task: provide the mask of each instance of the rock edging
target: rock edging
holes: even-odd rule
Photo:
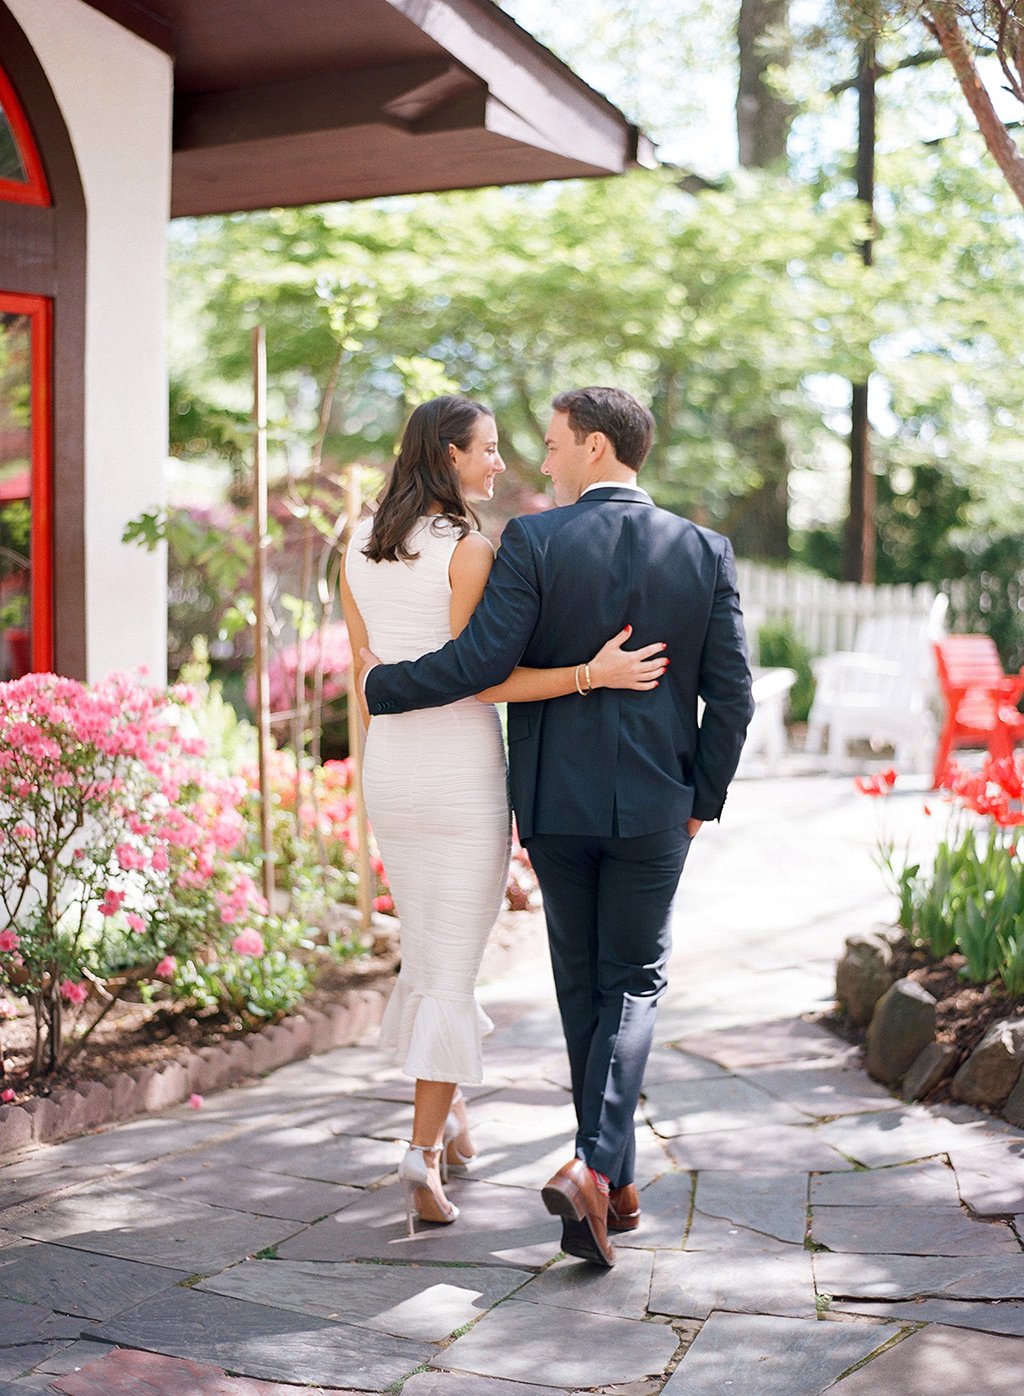
[[[278,1022],[217,1045],[185,1050],[180,1057],[158,1066],[117,1073],[8,1106],[0,1106],[0,1157],[32,1144],[49,1143],[168,1108],[188,1099],[193,1094],[205,1095],[262,1075],[286,1064],[340,1047],[355,1045],[372,1028],[380,1024],[388,989],[357,988],[346,990],[328,1013],[306,1006]]]
[[[892,950],[900,936],[900,931],[877,927],[870,935],[849,937],[836,971],[836,997],[857,1024],[867,1024],[866,1068],[870,1076],[911,1101],[920,1099],[956,1068],[949,1089],[954,1099],[993,1111],[1017,1127],[1024,1128],[1024,1019],[1004,1020],[992,1024],[970,1054],[957,1066],[957,1048],[935,1040],[935,999],[913,980],[896,978]]]

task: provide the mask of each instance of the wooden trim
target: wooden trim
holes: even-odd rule
[[[167,19],[135,0],[83,0],[89,6],[169,55],[173,56],[175,49],[173,26]]]
[[[244,144],[282,137],[344,129],[384,122],[408,128],[422,112],[475,88],[483,88],[474,77],[446,59],[431,59],[347,72],[325,72],[259,86],[206,94],[178,94],[175,101],[174,152]]]
[[[25,293],[53,295],[55,288],[55,231],[57,219],[55,209],[0,201],[0,287],[17,289]]]
[[[53,370],[52,339],[52,301],[39,297],[33,318],[32,361],[32,487],[31,557],[32,579],[31,605],[32,625],[31,632],[33,669],[39,672],[51,672],[54,662],[53,490],[53,449],[52,394]]]
[[[18,152],[26,171],[25,182],[0,178],[0,200],[31,205],[49,205],[51,200],[40,155],[30,126],[9,76],[0,65],[0,105],[11,127]]]
[[[632,128],[618,109],[588,85],[495,4],[474,0],[383,0],[487,85],[489,95],[543,136],[543,147],[567,159],[612,174],[622,173],[634,159],[638,142]]]

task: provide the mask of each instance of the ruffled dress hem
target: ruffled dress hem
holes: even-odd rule
[[[481,1038],[493,1031],[494,1025],[472,994],[421,991],[408,984],[400,974],[382,1016],[379,1041],[381,1048],[392,1052],[396,1063],[406,1075],[414,1079],[478,1085],[483,1079]]]

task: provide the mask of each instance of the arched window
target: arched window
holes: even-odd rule
[[[52,440],[50,410],[52,371],[51,298],[10,290],[0,284],[0,679],[17,678],[29,671],[53,668],[51,500],[52,490]],[[50,199],[42,164],[30,129],[8,76],[0,69],[0,201],[48,206]]]
[[[84,414],[85,315],[85,202],[73,149],[62,115],[39,59],[6,5],[0,0],[0,665],[0,681],[52,668],[85,679]]]
[[[51,201],[41,160],[31,131],[7,75],[0,68],[0,200],[12,202],[39,205],[49,205]]]

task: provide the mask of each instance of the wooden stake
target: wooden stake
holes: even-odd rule
[[[362,757],[364,737],[353,662],[349,672],[347,716],[350,758],[353,764],[353,789],[355,796],[356,828],[358,842],[357,865],[359,883],[359,908],[363,930],[368,931],[371,925],[373,880],[369,850],[369,830],[362,788]],[[362,505],[359,465],[351,465],[346,472],[347,488],[345,542],[347,543],[360,517]]]
[[[252,330],[252,355],[254,442],[253,519],[255,540],[253,589],[254,593],[256,706],[258,741],[258,767],[263,895],[271,907],[274,893],[274,858],[271,825],[271,796],[268,765],[271,746],[265,574],[265,555],[268,544],[267,430],[267,403],[266,333],[263,325]]]

